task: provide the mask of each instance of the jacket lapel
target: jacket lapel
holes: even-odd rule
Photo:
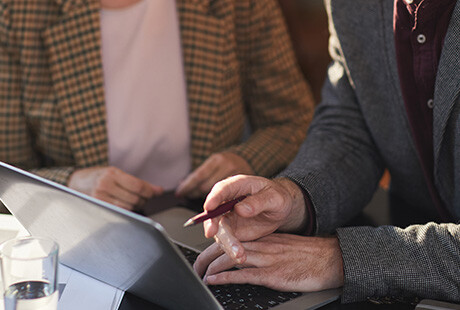
[[[61,113],[71,149],[77,166],[84,167],[98,165],[106,165],[108,161],[108,152],[104,95],[102,63],[100,52],[101,48],[99,11],[100,7],[98,0],[55,0],[62,11],[60,18],[53,24],[44,30],[42,35],[45,46],[48,52],[54,91]]]
[[[222,83],[224,67],[223,52],[226,45],[226,37],[224,20],[220,15],[218,1],[208,0],[177,0],[177,5],[180,27],[184,69],[187,83],[187,91],[191,137],[191,146],[192,164],[195,168],[208,156],[213,144],[213,139],[215,135],[219,101],[222,96]]]
[[[460,45],[460,25],[458,21],[460,17],[460,1],[457,1],[444,42],[443,48],[439,64],[435,86],[433,118],[434,171],[436,184],[441,196],[448,206],[453,206],[452,201],[455,201],[457,209],[460,205],[460,192],[458,188],[459,180],[458,169],[455,169],[455,162],[459,160],[458,145],[458,140],[460,133],[458,130],[460,108],[454,106],[459,104],[458,99],[460,91],[460,59],[459,55]],[[456,212],[452,208],[450,212]],[[458,208],[456,214],[460,214]]]
[[[382,2],[383,21],[384,23],[384,35],[385,39],[384,46],[386,47],[387,63],[388,71],[389,71],[395,92],[394,97],[397,101],[395,103],[399,111],[398,116],[404,125],[407,137],[410,142],[412,148],[416,153],[416,150],[411,131],[403,97],[401,89],[397,62],[393,28],[394,10],[394,1],[386,0]]]
[[[435,87],[433,117],[433,135],[435,163],[439,160],[441,147],[446,129],[447,122],[460,92],[460,59],[459,55],[460,45],[460,25],[458,21],[460,18],[460,2],[458,2],[453,12],[448,30],[444,41],[444,45],[441,56],[438,69]]]

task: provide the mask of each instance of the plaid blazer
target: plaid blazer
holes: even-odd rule
[[[312,101],[310,92],[297,66],[279,8],[274,0],[177,0],[190,117],[192,167],[196,168],[212,153],[225,150],[233,152],[245,158],[257,174],[268,176],[282,169],[292,159],[304,137],[312,114]],[[108,165],[108,149],[104,95],[99,14],[99,0],[0,0],[0,160],[16,165],[58,182],[65,183],[75,168]],[[246,116],[249,120],[253,133],[246,142],[241,142]]]

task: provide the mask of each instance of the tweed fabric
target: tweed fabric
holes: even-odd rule
[[[305,135],[311,116],[312,101],[310,92],[298,69],[281,14],[274,0],[221,0],[177,0],[190,119],[192,164],[195,169],[211,154],[226,150],[234,152],[245,158],[257,174],[268,176],[282,169],[294,156]],[[70,174],[77,168],[108,165],[107,138],[100,37],[99,0],[0,0],[0,160],[27,169],[58,182],[65,184]],[[253,133],[246,142],[241,143],[246,115],[249,119]]]
[[[460,302],[460,205],[460,100],[460,79],[458,51],[460,47],[460,5],[458,1],[445,39],[436,81],[433,112],[434,170],[435,185],[445,206],[452,215],[451,224],[429,224],[408,226],[405,230],[391,226],[378,228],[364,227],[337,228],[349,222],[370,201],[385,167],[389,168],[392,178],[390,195],[402,204],[398,207],[415,212],[414,218],[421,214],[432,215],[435,208],[430,197],[410,131],[399,82],[393,35],[393,0],[327,0],[326,4],[330,20],[330,52],[333,59],[323,91],[323,100],[318,107],[307,137],[292,164],[280,176],[290,178],[306,190],[312,202],[316,216],[316,233],[320,234],[337,232],[343,256],[345,279],[342,302],[352,302],[376,297],[395,296],[430,298]]]
[[[432,222],[423,225],[412,225],[405,229],[391,226],[385,226],[377,228],[366,227],[338,228],[338,234],[344,258],[344,269],[346,276],[346,281],[344,289],[344,301],[363,300],[369,298],[380,298],[384,296],[392,299],[403,298],[407,300],[424,298],[460,302],[460,230],[457,224],[436,224]]]

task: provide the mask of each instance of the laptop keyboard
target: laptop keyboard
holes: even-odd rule
[[[212,286],[208,286],[208,287],[219,302],[225,309],[233,310],[242,309],[268,309],[295,298],[301,296],[301,293],[293,292],[281,292],[269,289],[265,287],[252,285],[222,285]],[[177,245],[189,262],[192,266],[199,253],[181,246]]]

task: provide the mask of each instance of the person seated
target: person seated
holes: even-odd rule
[[[42,1],[23,2],[0,0],[0,124],[0,160],[28,170],[69,187],[130,210],[153,196],[175,189],[178,195],[194,198],[204,196],[217,181],[238,173],[268,176],[278,173],[293,159],[303,139],[312,116],[313,103],[310,91],[298,68],[280,11],[275,0],[215,1],[160,0]],[[247,120],[252,132],[246,140],[242,141]]]
[[[206,237],[216,237],[219,243],[212,245],[199,256],[194,267],[208,284],[247,283],[267,286],[278,290],[308,292],[343,286],[342,303],[375,299],[416,301],[422,297],[460,303],[460,117],[460,103],[458,93],[458,77],[460,18],[459,0],[396,0],[392,1],[364,0],[344,1],[330,0],[326,3],[330,21],[330,49],[333,59],[323,91],[323,99],[318,107],[306,139],[293,163],[274,180],[253,176],[233,176],[216,184],[206,199],[204,210],[214,210],[220,203],[242,195],[249,195],[234,206],[234,211],[204,223]],[[391,174],[390,199],[392,210],[406,215],[399,225],[375,227],[344,227],[370,201],[386,166]]]

